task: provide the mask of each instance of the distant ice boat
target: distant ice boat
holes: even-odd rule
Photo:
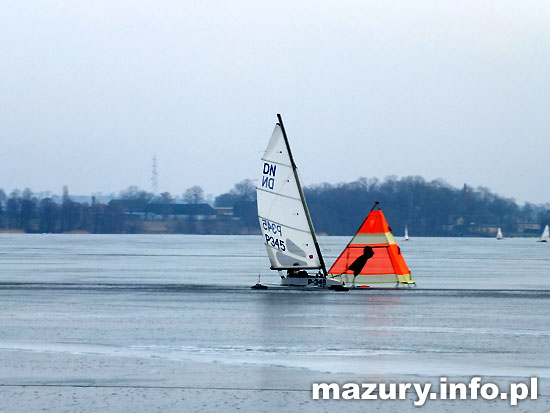
[[[404,236],[404,240],[407,241],[409,241],[408,228],[409,227],[405,226]]]
[[[499,227],[497,231],[496,239],[498,240],[502,240],[504,238],[500,227]]]
[[[262,158],[262,172],[257,185],[257,198],[258,216],[263,239],[271,265],[271,270],[279,270],[281,277],[280,285],[292,287],[319,287],[340,290],[347,290],[342,283],[335,280],[327,279],[327,272],[321,251],[317,239],[301,185],[296,165],[293,158],[281,116],[277,115],[278,121]],[[317,271],[314,275],[308,274],[308,270]],[[287,271],[285,276],[281,271]]]
[[[549,225],[545,225],[544,229],[538,242],[550,242],[550,232]]]

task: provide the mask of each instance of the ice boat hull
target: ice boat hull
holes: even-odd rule
[[[327,288],[343,287],[342,283],[338,281],[321,277],[285,277],[281,279],[280,285],[292,287]]]

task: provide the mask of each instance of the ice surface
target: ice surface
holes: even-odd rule
[[[452,239],[416,238],[400,246],[420,288],[408,291],[352,291],[346,294],[328,291],[250,290],[261,272],[263,282],[276,282],[278,276],[267,271],[269,264],[259,237],[188,236],[0,235],[0,411],[235,411],[338,411],[366,411],[365,402],[311,401],[312,381],[362,382],[375,380],[437,382],[442,374],[457,382],[478,375],[504,384],[539,376],[539,401],[524,401],[513,411],[548,411],[550,373],[548,316],[550,308],[550,248],[531,239]],[[507,402],[429,401],[422,411],[508,410]],[[347,241],[344,237],[321,237],[327,262],[332,262]],[[415,409],[411,401],[369,402],[368,407],[383,411]]]

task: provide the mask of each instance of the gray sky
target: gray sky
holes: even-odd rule
[[[257,179],[261,158],[279,111],[282,115],[304,184],[347,182],[362,176],[373,177],[420,175],[429,180],[440,178],[455,186],[482,185],[503,196],[539,203],[550,202],[550,1],[285,1],[42,1],[3,0],[0,15],[0,187],[8,192],[15,188],[60,192],[65,183],[72,194],[119,192],[132,184],[150,190],[152,156],[157,155],[160,190],[180,194],[191,185],[200,184],[207,193],[221,194],[243,178]]]

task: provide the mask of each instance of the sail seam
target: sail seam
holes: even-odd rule
[[[256,187],[257,190],[261,191],[275,195],[299,201],[302,199],[294,197],[282,194],[269,191],[262,188]]]
[[[268,162],[279,165],[284,166],[291,168],[292,168],[292,165],[279,162],[268,159],[266,159],[262,157],[261,160],[267,162]]]

